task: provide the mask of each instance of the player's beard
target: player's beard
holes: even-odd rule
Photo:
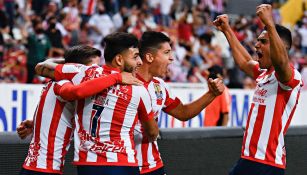
[[[124,65],[124,70],[123,71],[127,72],[132,73],[136,70],[135,69],[134,67],[129,65],[126,63]]]

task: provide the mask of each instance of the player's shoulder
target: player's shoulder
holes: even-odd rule
[[[161,78],[157,77],[153,77],[153,78],[152,82],[156,84],[160,84],[162,86],[166,86],[167,88],[167,83]]]
[[[138,85],[140,86],[135,85],[131,85],[133,90],[134,95],[141,97],[145,96],[149,96],[149,93],[147,89],[144,85]]]
[[[96,64],[90,65],[90,66],[77,63],[67,63],[63,65],[62,70],[64,72],[79,72],[84,71],[88,69],[92,69],[100,67]]]

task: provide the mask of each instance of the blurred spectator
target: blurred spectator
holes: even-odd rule
[[[274,22],[277,24],[281,24],[282,21],[281,16],[279,9],[279,3],[277,2],[273,2],[272,5],[273,10],[272,8],[272,10]]]
[[[87,23],[91,16],[94,14],[96,7],[97,0],[81,0],[81,14],[82,22]]]
[[[33,71],[33,65],[37,63],[37,59],[44,59],[46,55],[54,57],[61,56],[66,48],[78,44],[87,44],[102,49],[101,41],[105,35],[115,31],[128,32],[140,37],[145,30],[165,31],[174,41],[173,46],[174,61],[169,70],[167,81],[178,82],[205,82],[207,68],[216,65],[222,66],[224,73],[224,81],[229,88],[243,88],[248,80],[234,65],[225,36],[213,27],[212,21],[216,15],[223,13],[225,6],[230,1],[224,0],[112,0],[0,0],[0,26],[1,30],[0,41],[0,62],[1,70],[5,70],[6,74],[13,73],[4,81],[9,82],[20,81],[13,72],[26,64],[28,59],[29,77]],[[233,14],[229,20],[237,36],[242,44],[255,59],[257,59],[254,48],[255,38],[263,30],[263,25],[256,15],[249,16],[245,15]],[[307,11],[293,29],[293,46],[290,52],[291,63],[301,71],[305,71],[305,60],[307,49]],[[43,22],[42,27],[45,31],[44,41],[50,41],[50,51],[39,50],[39,57],[33,58],[25,56],[24,64],[18,61],[17,57],[11,55],[22,53],[31,56],[38,54],[32,49],[44,44],[37,44],[41,36],[32,29],[31,19],[37,18],[37,16],[41,17]],[[274,20],[278,24],[281,20],[279,12],[279,8],[284,1],[265,1],[273,5]],[[33,45],[31,39],[35,35],[37,45]]]
[[[304,17],[302,21],[303,23],[302,27],[298,29],[298,31],[301,37],[301,42],[302,52],[303,54],[307,54],[307,16],[305,17]]]
[[[204,122],[204,126],[227,126],[228,121],[229,117],[228,112],[229,114],[231,101],[229,91],[227,87],[225,87],[225,89],[223,93],[219,96],[214,99],[205,109]],[[222,67],[218,66],[214,65],[216,66],[213,66],[208,69],[209,73],[208,79],[209,78],[210,78],[214,79],[218,77],[223,78],[223,71]]]
[[[61,32],[56,28],[57,20],[55,17],[50,17],[48,21],[48,28],[46,32],[45,32],[50,41],[51,45],[50,55],[48,56],[53,57],[61,57],[64,55],[64,51],[63,38]]]
[[[123,26],[123,18],[129,16],[129,12],[127,7],[123,6],[120,9],[120,11],[114,15],[112,19],[114,24],[115,29],[117,30]]]
[[[44,32],[41,19],[38,17],[32,21],[32,25],[35,32],[31,33],[28,37],[27,44],[28,51],[27,58],[28,56],[27,64],[28,74],[27,83],[32,83],[35,73],[35,65],[40,62],[44,60],[49,54],[49,52],[51,48],[51,44],[48,38],[44,33]]]
[[[67,6],[63,8],[62,12],[65,14],[63,19],[62,22],[66,30],[70,32],[70,35],[69,46],[73,46],[78,44],[78,33],[80,28],[81,18],[80,16],[79,18],[78,1],[76,0],[68,0]]]
[[[173,0],[161,0],[160,3],[160,8],[162,20],[162,25],[168,27],[170,26],[171,22],[170,13],[173,2]]]
[[[90,38],[94,43],[95,44],[99,44],[104,37],[114,31],[114,26],[113,22],[110,17],[106,12],[104,5],[101,2],[97,4],[98,13],[95,13],[90,19],[88,24],[91,31],[89,36]]]

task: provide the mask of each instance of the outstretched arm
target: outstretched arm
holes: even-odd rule
[[[60,96],[64,99],[68,101],[83,99],[94,95],[109,87],[119,83],[138,85],[142,85],[142,82],[136,78],[130,73],[124,72],[121,73],[111,74],[110,75],[97,78],[80,83],[82,84],[76,85],[72,85],[74,84],[66,80],[62,85],[61,82],[55,85],[54,90],[56,94]],[[125,82],[121,81],[123,77]]]
[[[288,82],[291,78],[293,73],[291,68],[289,64],[289,60],[287,50],[286,46],[287,47],[292,47],[287,44],[283,42],[283,41],[279,36],[275,27],[275,26],[272,15],[272,9],[271,5],[265,4],[264,4],[257,6],[256,13],[261,20],[265,25],[266,26],[269,38],[270,46],[270,58],[274,67],[275,70],[278,76],[278,80],[283,83]]]
[[[36,74],[41,76],[46,77],[53,79],[54,79],[54,71],[55,67],[59,64],[63,64],[65,61],[64,59],[60,58],[58,59],[48,59],[44,61],[37,64],[35,68]]]
[[[213,23],[216,27],[216,28],[222,32],[223,32],[227,39],[231,49],[232,54],[234,58],[235,63],[239,66],[239,68],[243,71],[248,75],[254,78],[254,68],[257,63],[257,62],[253,60],[251,56],[239,41],[232,30],[230,24],[229,26],[229,22],[228,15],[224,14],[219,16],[218,16],[214,22]]]
[[[219,95],[224,91],[224,85],[221,78],[217,78],[213,80],[210,78],[208,82],[209,91],[202,96],[198,99],[188,104],[182,104],[180,101],[180,104],[176,107],[175,108],[170,110],[171,111],[164,111],[166,112],[179,120],[184,121],[186,121],[196,116],[197,115],[206,107]]]

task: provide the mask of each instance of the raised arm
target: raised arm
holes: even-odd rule
[[[224,90],[224,85],[221,78],[218,78],[213,80],[209,78],[208,83],[209,91],[202,96],[198,99],[188,104],[182,104],[181,102],[174,108],[170,110],[166,109],[164,111],[181,121],[186,121],[196,116],[197,115],[214,100],[216,96],[221,95]]]
[[[289,61],[287,49],[290,49],[291,45],[291,43],[292,42],[288,43],[287,42],[282,40],[277,32],[273,19],[272,14],[272,9],[271,5],[265,4],[260,4],[256,9],[256,13],[261,20],[264,24],[268,33],[270,45],[270,58],[271,60],[278,77],[278,80],[283,83],[288,82],[291,78],[293,73],[291,68],[289,64]],[[292,39],[291,36],[291,32],[290,35],[290,39]]]
[[[230,24],[229,26],[229,22],[228,15],[224,14],[219,16],[218,16],[214,22],[213,23],[216,27],[216,28],[222,32],[223,32],[227,39],[231,49],[232,54],[234,58],[235,63],[239,66],[239,68],[243,71],[248,75],[254,78],[254,68],[257,63],[257,62],[253,60],[251,56],[239,41],[232,30]]]

